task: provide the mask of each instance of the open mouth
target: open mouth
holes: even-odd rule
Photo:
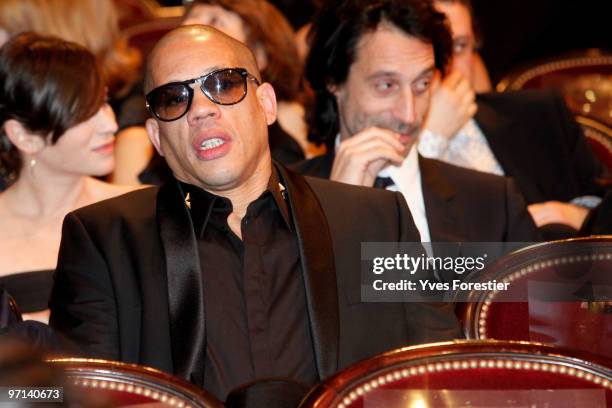
[[[228,153],[232,144],[232,138],[228,133],[222,130],[213,129],[202,132],[194,141],[192,146],[198,158],[202,160],[213,160],[222,157]]]
[[[212,138],[210,139],[204,140],[200,145],[200,150],[209,150],[223,145],[226,141],[220,138]]]

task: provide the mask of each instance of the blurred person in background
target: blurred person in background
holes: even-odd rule
[[[41,26],[40,21],[48,14],[49,4],[41,2],[40,0],[4,0],[0,2],[0,47],[9,39],[11,35],[30,29],[31,26]],[[38,10],[34,14],[32,10]]]
[[[145,106],[141,81],[141,55],[135,48],[129,47],[126,40],[119,30],[117,11],[112,0],[56,0],[52,1],[30,0],[3,0],[0,4],[0,27],[6,37],[25,31],[33,31],[43,34],[53,35],[85,46],[95,55],[103,73],[108,89],[109,102],[115,112],[119,127],[116,150],[117,167],[110,177],[113,182],[120,184],[139,184],[136,176],[146,165],[152,153],[152,149],[143,126],[148,116]],[[0,41],[3,36],[0,30]]]
[[[278,123],[281,129],[292,137],[308,157],[316,153],[306,140],[307,131],[304,119],[304,104],[303,68],[299,60],[293,37],[294,33],[286,18],[271,4],[265,0],[195,0],[187,11],[183,24],[204,24],[213,26],[247,45],[255,55],[259,67],[265,80],[273,85],[278,99]],[[279,136],[271,135],[272,153],[274,158],[274,143]]]
[[[419,142],[419,151],[423,156],[437,159],[459,166],[514,178],[527,203],[530,214],[549,240],[573,236],[581,227],[590,210],[598,205],[602,192],[595,180],[603,175],[604,169],[591,150],[579,127],[568,110],[560,96],[550,91],[525,91],[499,94],[495,93],[476,94],[474,71],[476,63],[474,49],[477,42],[469,0],[433,0],[434,6],[447,17],[453,36],[454,51],[450,71],[438,73],[434,82],[430,109]]]
[[[451,71],[459,71],[471,86],[475,93],[490,92],[492,89],[491,81],[485,65],[478,51],[482,43],[482,39],[477,21],[472,18],[473,14],[472,5],[470,0],[437,0],[433,3],[439,11],[445,14],[449,22],[453,38],[453,54]]]
[[[130,188],[107,184],[90,176],[102,177],[110,173],[114,167],[114,136],[118,128],[113,111],[106,101],[106,87],[103,73],[95,57],[85,48],[77,44],[32,33],[23,33],[12,37],[0,50],[0,177],[7,187],[0,195],[0,280],[28,318],[46,321],[48,316],[47,303],[52,283],[52,273],[56,265],[63,218],[70,210],[127,192]]]

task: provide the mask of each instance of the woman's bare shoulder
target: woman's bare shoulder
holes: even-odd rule
[[[145,185],[133,186],[112,184],[92,178],[88,180],[89,185],[90,197],[92,201],[88,204],[108,199],[131,192],[132,191],[147,187],[149,187]]]

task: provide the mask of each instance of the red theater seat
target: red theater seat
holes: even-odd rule
[[[304,408],[328,408],[383,407],[387,408],[466,407],[476,408],[532,406],[543,407],[586,407],[595,408],[612,407],[612,361],[601,358],[594,359],[590,355],[556,348],[552,346],[533,343],[498,341],[457,341],[404,348],[389,352],[361,362],[338,373],[313,389],[299,407]]]
[[[204,391],[185,381],[151,368],[136,365],[110,361],[87,359],[71,359],[54,359],[49,361],[54,365],[62,368],[71,387],[72,395],[76,395],[77,399],[80,393],[100,406],[127,406],[143,404],[160,404],[164,406],[221,408],[223,405],[215,398]]]
[[[564,96],[569,107],[575,114],[590,117],[608,125],[612,127],[612,113],[609,109],[612,105],[612,53],[602,50],[591,49],[583,51],[570,53],[523,65],[513,70],[497,84],[496,91],[501,92],[524,89],[534,89],[551,88],[559,90]]]
[[[590,49],[583,51],[570,53],[523,65],[514,69],[497,84],[496,91],[502,92],[525,89],[534,89],[551,88],[556,89],[563,95],[570,110],[577,116],[577,120],[582,127],[596,155],[612,170],[612,134],[609,130],[612,126],[612,53],[602,50]]]
[[[510,284],[507,291],[473,291],[469,295],[462,319],[466,336],[473,339],[523,340],[550,343],[612,358],[612,272],[612,235],[565,240],[539,244],[508,254],[489,266],[484,275],[476,280],[495,280]]]
[[[594,119],[582,116],[576,116],[576,120],[582,128],[585,136],[588,140],[595,154],[606,166],[612,175],[612,128]]]

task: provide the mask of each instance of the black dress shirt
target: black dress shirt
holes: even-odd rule
[[[277,174],[274,170],[265,192],[249,205],[241,223],[242,240],[228,227],[227,218],[232,212],[232,204],[227,198],[216,196],[194,186],[183,184],[184,191],[189,193],[189,202],[198,245],[204,288],[206,331],[206,350],[204,388],[223,400],[231,389],[255,379],[269,377],[287,377],[308,385],[315,383],[318,379],[310,330],[308,321],[304,283],[297,241]]]

